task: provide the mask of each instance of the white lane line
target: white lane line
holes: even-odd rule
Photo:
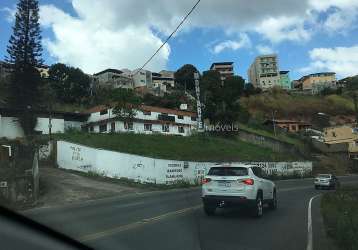
[[[96,240],[101,238],[106,237],[139,227],[162,220],[163,220],[167,218],[180,215],[197,209],[202,207],[202,205],[198,205],[196,206],[190,207],[179,210],[169,212],[155,217],[147,218],[129,224],[116,227],[108,229],[87,235],[82,236],[77,239],[81,242],[86,242]]]
[[[312,205],[312,201],[317,197],[321,195],[322,194],[319,194],[312,197],[311,198],[309,202],[308,211],[308,232],[307,237],[308,235],[307,242],[307,246],[306,250],[313,250],[313,238],[312,221],[312,208],[311,210]]]

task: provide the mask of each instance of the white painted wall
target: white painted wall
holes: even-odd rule
[[[63,141],[57,141],[57,163],[60,168],[76,170],[85,172],[92,171],[103,174],[106,176],[114,178],[126,178],[134,180],[138,182],[146,183],[169,184],[178,181],[186,180],[192,183],[199,182],[209,170],[211,166],[217,164],[213,162],[198,162],[157,159],[152,158],[93,148]],[[312,162],[261,162],[257,163],[251,163],[261,167],[269,173],[273,172],[287,174],[297,171],[303,173],[312,171]],[[245,163],[236,163],[240,165]]]
[[[113,114],[113,109],[108,109],[108,113],[100,116],[100,112],[96,112],[92,113],[91,114],[88,120],[88,122],[95,122],[104,120],[115,117],[117,115]],[[135,118],[140,119],[151,121],[154,120],[158,120],[158,115],[162,114],[158,112],[153,112],[149,115],[144,114],[142,111],[138,110],[136,113]],[[195,126],[197,124],[196,120],[192,121],[190,116],[183,116],[183,119],[178,119],[178,116],[173,114],[167,114],[170,116],[174,116],[175,118],[175,122],[178,123],[191,125]]]
[[[124,126],[124,122],[120,121],[115,121],[115,132],[132,132],[138,134],[142,133],[143,134],[153,134],[157,133],[161,134],[174,135],[188,136],[192,134],[192,130],[193,130],[189,125],[185,125],[181,126],[184,128],[184,133],[179,133],[179,129],[178,125],[174,125],[170,124],[169,127],[169,132],[163,132],[162,128],[162,124],[152,124],[152,131],[145,131],[144,128],[144,124],[146,123],[138,122],[133,122],[133,130],[126,130]],[[113,122],[108,122],[107,125],[107,131],[102,133],[110,133],[111,127],[111,123]],[[99,125],[95,125],[93,126],[94,130],[93,133],[99,133]],[[88,131],[90,132],[90,128]]]
[[[70,128],[74,129],[81,130],[81,126],[83,125],[83,122],[75,121],[66,121],[65,119],[64,124],[64,130],[66,131],[68,129],[72,129]]]
[[[3,137],[10,139],[14,139],[19,138],[24,136],[23,131],[19,123],[15,117],[8,117],[0,116],[0,138]],[[62,119],[53,118],[51,124],[52,122],[52,133],[64,133],[66,124],[69,126],[76,126],[77,128],[81,128],[81,122],[74,122],[66,121],[66,122]],[[37,123],[35,129],[36,131],[40,131],[44,134],[49,134],[49,118],[37,118]]]
[[[37,118],[37,124],[35,128],[36,131],[42,131],[42,134],[49,134],[49,118]],[[52,133],[64,133],[64,128],[65,124],[64,119],[62,119],[52,118],[51,122],[52,126]]]
[[[12,117],[8,117],[0,116],[0,138],[3,137],[7,138],[8,139],[15,139],[21,137],[25,136],[24,135],[23,131],[19,123],[16,118]]]

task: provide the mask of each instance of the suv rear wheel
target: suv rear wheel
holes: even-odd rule
[[[254,217],[258,218],[262,217],[263,213],[263,202],[261,193],[259,193],[256,198],[255,204],[253,209],[252,214]]]

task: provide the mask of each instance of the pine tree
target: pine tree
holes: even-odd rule
[[[36,68],[43,64],[42,56],[41,33],[39,22],[39,6],[37,0],[20,0],[17,6],[17,10],[15,24],[13,27],[13,33],[9,40],[9,44],[7,48],[8,57],[6,57],[6,61],[11,65],[13,71],[12,72],[10,88],[9,104],[13,108],[20,109],[21,111],[17,117],[24,131],[25,135],[33,134],[37,119],[33,111],[36,107],[39,101],[39,86],[41,79],[39,72]]]

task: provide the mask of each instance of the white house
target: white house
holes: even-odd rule
[[[83,123],[87,121],[88,114],[73,113],[63,112],[52,112],[51,117],[51,129],[52,133],[63,133],[67,130],[71,128],[80,130]],[[16,117],[19,113],[24,111],[14,109],[4,108],[0,108],[0,138],[14,139],[23,137],[24,133]],[[35,128],[35,131],[40,134],[49,134],[50,120],[48,111],[39,111],[35,111],[37,118],[37,124]]]
[[[113,109],[101,105],[88,110],[89,118],[87,123],[82,127],[89,132],[99,133],[120,132],[128,132],[149,134],[153,134],[157,133],[162,134],[187,136],[197,129],[197,114],[193,112],[149,106],[142,105],[136,112],[134,119],[130,122],[120,119],[113,114]]]

